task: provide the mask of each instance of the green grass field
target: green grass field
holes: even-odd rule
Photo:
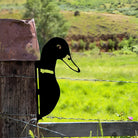
[[[87,119],[84,121],[93,121],[88,119],[99,119],[102,121],[121,120],[125,121],[129,119],[127,118],[130,116],[134,117],[133,121],[138,121],[138,113],[137,109],[138,103],[137,101],[138,97],[138,83],[126,83],[118,82],[86,81],[77,81],[68,79],[62,80],[64,79],[58,79],[59,85],[60,85],[61,93],[60,99],[56,107],[53,111],[49,116],[63,117],[68,118],[82,118]],[[72,71],[62,62],[58,61],[56,69],[57,78],[63,77],[65,78],[84,79],[82,78],[89,79],[111,80],[120,81],[133,81],[137,82],[138,70],[138,56],[134,55],[128,56],[124,55],[118,56],[112,56],[106,55],[98,56],[87,55],[79,53],[74,53],[73,58],[79,66],[82,71],[78,74]],[[40,121],[53,122],[68,122],[83,121],[85,120],[65,119],[52,119],[45,117]]]

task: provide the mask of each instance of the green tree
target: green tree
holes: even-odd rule
[[[27,0],[26,5],[25,3],[26,10],[25,14],[25,18],[34,18],[35,20],[37,32],[38,42],[39,40],[40,49],[42,49],[43,45],[50,39],[53,37],[60,37],[64,38],[66,36],[69,26],[69,25],[60,12],[59,7],[57,5],[56,0]]]

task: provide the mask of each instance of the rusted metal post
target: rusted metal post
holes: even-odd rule
[[[0,138],[11,138],[26,137],[29,135],[29,131],[30,127],[25,124],[24,122],[29,122],[32,118],[36,117],[36,98],[35,87],[36,89],[35,82],[35,61],[40,59],[39,58],[39,48],[37,39],[34,20],[24,20],[4,19],[0,19]]]

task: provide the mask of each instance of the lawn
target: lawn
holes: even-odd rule
[[[95,81],[73,80],[70,79],[95,79],[104,80],[125,81],[138,82],[137,78],[138,74],[138,56],[134,55],[114,55],[114,56],[102,54],[103,55],[92,55],[83,53],[73,53],[73,58],[79,66],[81,70],[79,74],[72,71],[66,67],[62,61],[58,61],[56,68],[56,72],[61,91],[60,99],[56,107],[53,111],[49,116],[59,117],[72,118],[82,118],[87,120],[71,119],[63,119],[49,118],[45,117],[40,121],[53,122],[58,122],[62,121],[64,122],[87,121],[95,121],[95,119],[99,119],[102,121],[109,121],[116,120],[116,121],[120,120],[127,121],[129,116],[133,116],[133,121],[138,121],[138,113],[137,109],[138,103],[137,101],[138,97],[138,83],[133,83],[113,82]],[[71,78],[69,79],[59,79],[61,78]]]

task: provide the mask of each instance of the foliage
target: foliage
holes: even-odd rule
[[[92,42],[94,43],[89,43],[89,49],[92,50],[96,47],[96,42]]]
[[[132,51],[136,53],[138,56],[138,45],[134,45],[132,48]]]
[[[93,48],[92,51],[90,51],[91,54],[96,55],[100,54],[100,48],[96,46],[96,47]]]
[[[60,13],[60,11],[55,1],[56,0],[39,0],[41,1],[35,0],[27,0],[27,3],[25,5],[26,8],[25,17],[31,18],[35,18],[37,30],[37,33],[40,46],[40,49],[42,49],[42,46],[51,38],[56,36],[64,38],[66,35],[69,27],[66,21]]]
[[[137,47],[138,42],[138,39],[136,39],[138,38],[134,39],[131,37],[128,39],[123,39],[118,45],[120,49],[119,53],[120,51],[120,54],[132,54],[130,53],[135,52],[137,55],[138,51],[138,45]]]
[[[109,39],[108,42],[108,48],[112,50],[114,49],[115,45],[115,41],[114,41],[111,39]]]
[[[127,39],[126,41],[125,37],[119,44],[119,47],[120,49],[125,48],[129,48],[129,44]]]
[[[79,49],[78,42],[74,40],[71,40],[71,42],[70,46],[72,50],[74,50],[78,51]]]
[[[85,42],[81,39],[80,38],[79,43],[80,49],[83,51],[85,51],[86,43],[87,42]]]

